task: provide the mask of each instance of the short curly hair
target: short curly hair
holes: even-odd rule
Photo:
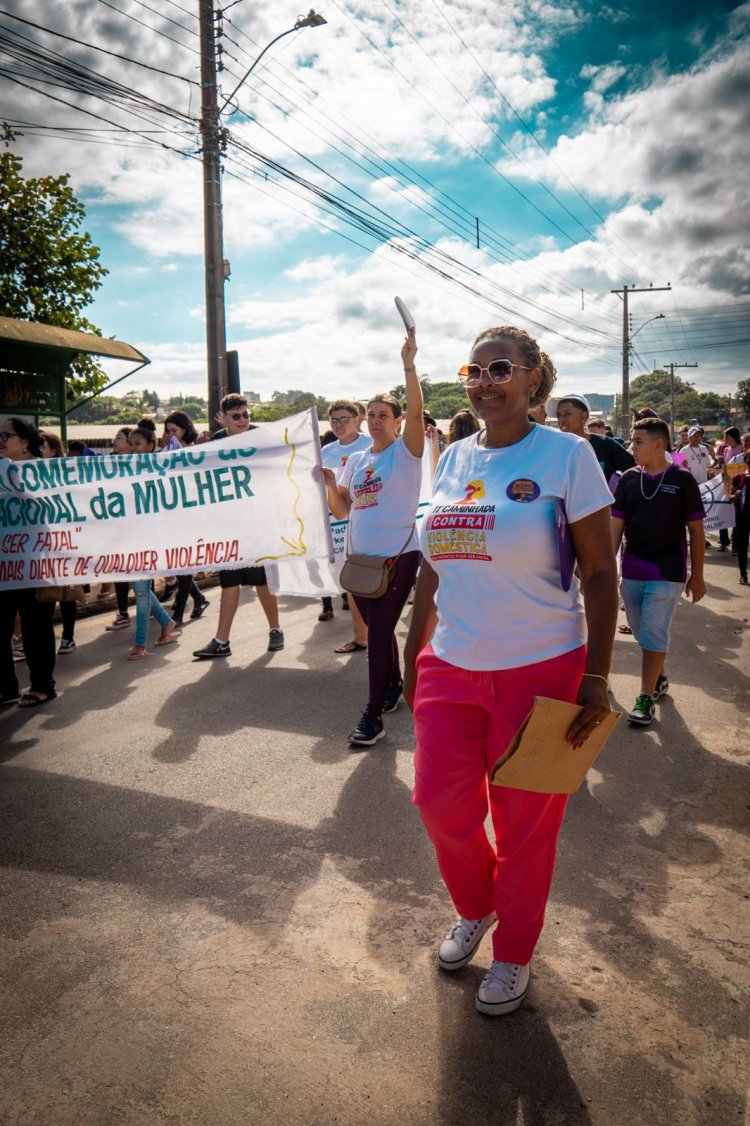
[[[479,334],[472,344],[471,351],[485,341],[503,338],[512,340],[530,367],[541,369],[542,377],[539,386],[530,399],[529,406],[533,407],[546,403],[550,396],[556,380],[556,369],[550,357],[540,349],[535,339],[524,330],[512,325],[490,327]]]

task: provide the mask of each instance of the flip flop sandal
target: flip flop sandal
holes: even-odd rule
[[[618,627],[618,633],[629,635],[632,635],[632,631],[630,627],[624,624],[623,624]]]
[[[129,652],[127,659],[130,661],[134,661],[142,659],[147,656],[147,651],[145,647],[139,647],[133,646]]]
[[[57,694],[54,691],[48,694],[42,694],[38,695],[34,693],[27,692],[21,696],[17,706],[24,709],[37,707],[47,703],[55,699]]]
[[[164,646],[177,640],[180,632],[179,627],[175,627],[162,637],[161,635],[154,644],[157,646]]]
[[[340,646],[334,649],[334,652],[338,654],[350,654],[359,651],[366,651],[367,646],[354,641],[351,641]]]

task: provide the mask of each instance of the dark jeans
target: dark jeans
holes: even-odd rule
[[[77,614],[77,604],[74,600],[70,602],[60,602],[60,609],[62,624],[62,639],[70,641],[74,640],[75,625]]]
[[[121,615],[129,615],[129,601],[128,596],[129,586],[129,582],[115,582],[114,586],[116,596],[118,612]]]
[[[747,512],[737,515],[735,529],[735,540],[737,552],[737,560],[739,569],[741,576],[747,576],[748,570],[748,546],[750,539],[750,509]]]
[[[204,601],[204,597],[195,583],[193,574],[177,575],[178,588],[173,604],[172,617],[179,620],[183,618],[188,599],[191,596],[196,607]]]
[[[368,711],[379,717],[382,713],[384,699],[389,688],[400,683],[401,674],[398,645],[395,635],[395,630],[415,579],[420,560],[420,552],[411,551],[402,555],[397,561],[393,579],[387,590],[380,598],[370,599],[354,596],[356,604],[368,628],[368,653],[369,687]]]
[[[17,695],[19,688],[12,653],[11,642],[16,613],[20,614],[24,651],[30,674],[30,690],[47,695],[54,691],[55,683],[53,675],[55,664],[55,638],[53,626],[54,602],[38,602],[35,589],[0,591],[0,695],[5,697]]]

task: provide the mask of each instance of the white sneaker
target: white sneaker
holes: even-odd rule
[[[476,920],[471,920],[460,918],[452,927],[441,943],[438,952],[438,961],[441,968],[449,971],[458,970],[470,962],[476,952],[483,937],[487,931],[497,920],[497,916],[494,911],[486,916]]]
[[[530,978],[530,964],[520,965],[499,961],[493,961],[491,969],[485,976],[476,994],[476,1007],[478,1011],[491,1016],[504,1015],[518,1009],[521,1005],[527,992]]]

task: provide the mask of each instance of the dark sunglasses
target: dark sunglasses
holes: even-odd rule
[[[250,415],[248,411],[243,411],[245,412],[231,413],[230,412],[229,417],[235,421],[239,421],[243,419],[249,419]]]
[[[0,441],[6,443],[11,437],[18,436],[16,432],[6,431],[0,431]]]

